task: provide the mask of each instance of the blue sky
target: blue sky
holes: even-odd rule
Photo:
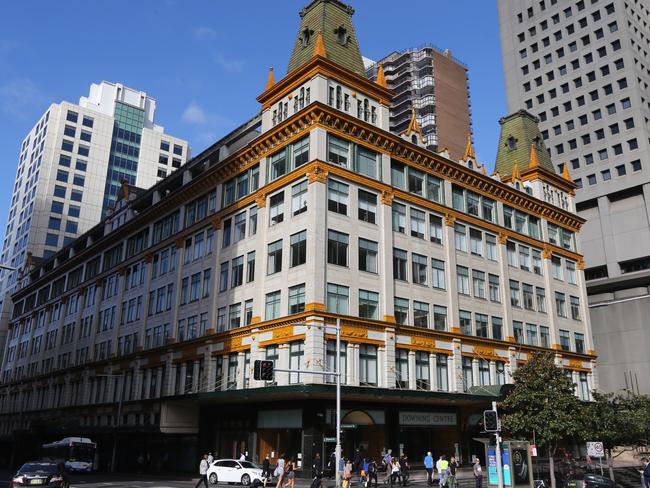
[[[251,0],[247,1],[203,0],[115,0],[110,1],[64,0],[5,1],[0,18],[0,164],[5,177],[0,180],[0,239],[3,235],[21,140],[51,103],[65,100],[76,103],[80,96],[87,95],[90,84],[105,79],[145,91],[157,100],[156,122],[172,135],[188,139],[195,154],[258,111],[256,97],[263,89],[269,66],[274,66],[277,80],[285,73],[299,24],[298,12],[310,0]],[[498,35],[496,2],[492,0],[413,0],[406,2],[391,0],[348,0],[356,11],[353,19],[363,56],[377,59],[391,52],[430,43],[442,49],[448,48],[469,67],[473,129],[478,158],[492,168],[499,133],[498,118],[507,114]]]

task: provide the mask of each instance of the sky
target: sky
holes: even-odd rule
[[[51,104],[66,101],[77,103],[80,96],[87,96],[91,83],[103,80],[118,82],[146,93],[157,100],[155,120],[168,134],[188,140],[195,155],[258,112],[261,107],[255,99],[263,90],[270,66],[274,67],[277,81],[284,75],[299,27],[299,10],[311,0],[130,0],[92,1],[84,0],[3,2],[0,18],[0,168],[5,176],[0,179],[0,239],[4,238],[4,229],[17,165],[20,142]],[[356,9],[353,19],[362,55],[372,59],[379,59],[391,52],[431,44],[441,49],[448,49],[468,67],[474,140],[478,159],[492,169],[499,135],[498,119],[506,114],[505,88],[502,71],[496,5],[495,0],[410,0],[404,3],[393,0],[347,0]]]

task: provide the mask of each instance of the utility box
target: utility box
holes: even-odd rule
[[[504,488],[533,488],[533,483],[532,462],[530,454],[530,445],[528,441],[504,440],[501,444],[501,455],[503,479],[503,484]],[[498,480],[496,454],[496,448],[493,442],[485,444],[486,456],[485,455],[488,478],[488,487],[498,487]]]

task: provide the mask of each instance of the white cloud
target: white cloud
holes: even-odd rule
[[[0,86],[0,110],[5,113],[23,119],[29,117],[35,109],[41,108],[40,106],[45,103],[46,97],[32,80],[28,78],[20,78],[8,81]]]
[[[218,36],[218,32],[210,27],[201,26],[194,30],[194,38],[201,40],[213,39]]]
[[[222,67],[226,72],[230,73],[237,72],[241,72],[245,64],[245,60],[233,59],[228,59],[224,57],[220,54],[216,54],[213,58],[216,64]]]
[[[191,101],[184,111],[181,118],[183,122],[199,125],[206,123],[207,117],[203,109],[200,105],[194,101]]]

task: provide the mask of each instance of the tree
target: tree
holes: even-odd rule
[[[614,481],[613,459],[625,451],[650,444],[650,434],[648,430],[648,424],[650,417],[650,398],[646,395],[603,393],[593,392],[593,401],[585,406],[584,427],[582,436],[585,441],[603,441],[610,477]],[[613,447],[623,447],[616,456],[612,457],[612,451]]]
[[[536,441],[540,448],[548,454],[550,471],[551,487],[556,488],[556,484],[553,459],[559,445],[564,441],[578,437],[582,430],[581,416],[583,409],[581,401],[575,396],[573,383],[555,363],[553,354],[541,352],[533,355],[526,364],[514,371],[514,387],[503,402],[505,413],[502,420],[505,432],[514,437],[530,439],[534,430],[536,434]]]

